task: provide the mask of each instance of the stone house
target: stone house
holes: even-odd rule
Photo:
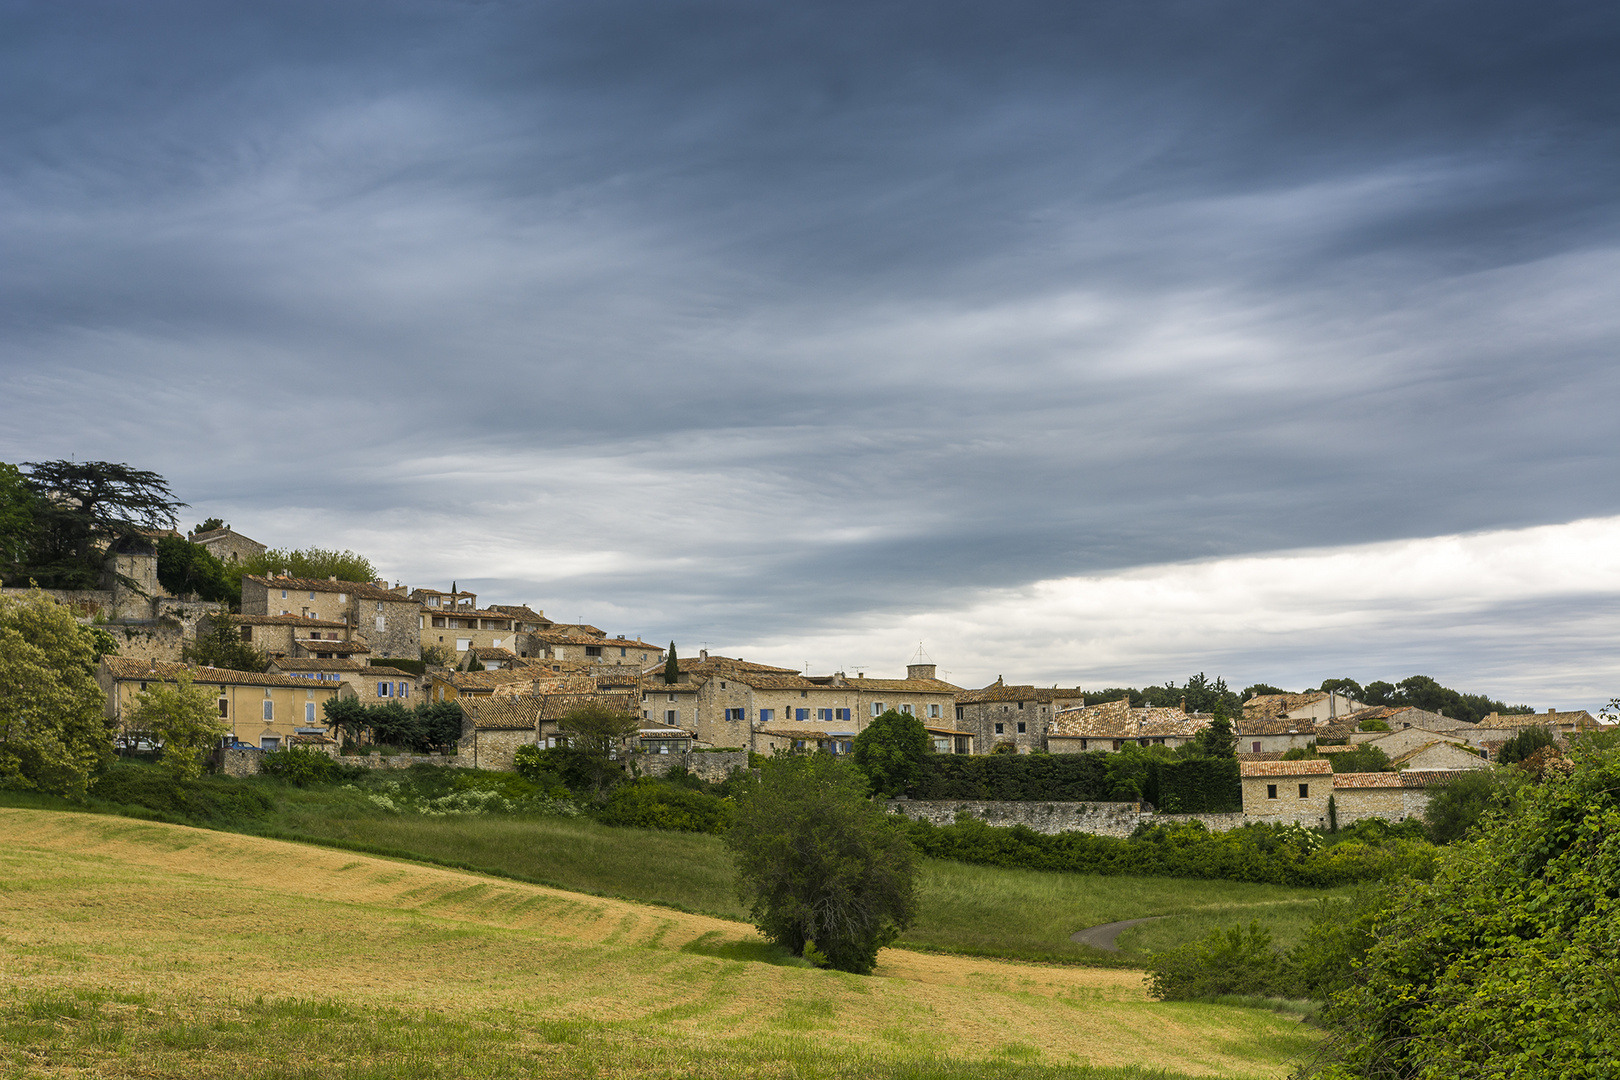
[[[639,672],[663,662],[665,649],[638,639],[610,637],[600,633],[590,634],[577,627],[554,627],[550,629],[523,635],[524,653],[538,659],[636,667]]]
[[[1504,744],[1530,728],[1544,728],[1561,741],[1574,734],[1599,730],[1601,724],[1586,710],[1560,712],[1550,709],[1543,714],[1488,714],[1479,724],[1456,733],[1465,736],[1471,745],[1486,750],[1493,761]]]
[[[267,668],[268,673],[295,675],[321,682],[341,683],[347,681],[351,683],[372,666],[363,660],[353,658],[335,659],[278,657],[271,660]]]
[[[541,680],[541,673],[528,669],[518,668],[487,671],[463,671],[431,672],[427,678],[427,692],[430,702],[455,701],[465,697],[474,698],[493,697],[500,691],[507,696],[528,692]]]
[[[1363,709],[1351,714],[1349,719],[1356,722],[1358,729],[1364,722],[1381,721],[1392,731],[1416,728],[1438,733],[1454,733],[1463,729],[1470,729],[1474,726],[1470,722],[1409,706],[1388,706]],[[1365,741],[1379,737],[1383,732],[1359,730],[1351,736],[1353,741]]]
[[[464,606],[451,609],[437,610],[424,606],[419,609],[421,647],[438,646],[455,652],[457,665],[465,663],[466,655],[473,648],[506,649],[516,654],[518,633],[515,629],[516,617],[501,611],[485,610]]]
[[[1441,770],[1464,770],[1488,768],[1490,765],[1486,751],[1472,748],[1468,744],[1444,739],[1430,732],[1430,740],[1391,757],[1391,764],[1398,770],[1414,770],[1422,772]]]
[[[308,642],[365,642],[355,638],[352,626],[346,621],[322,619],[298,615],[235,615],[218,612],[199,619],[196,632],[201,635],[212,634],[221,623],[234,627],[244,642],[251,645],[270,658],[295,656],[313,651],[300,646]]]
[[[1118,751],[1128,744],[1174,748],[1194,740],[1200,732],[1209,726],[1211,717],[1201,714],[1188,714],[1180,707],[1153,707],[1131,708],[1129,696],[1115,701],[1067,709],[1057,713],[1050,722],[1045,739],[1048,750],[1052,753],[1076,753],[1096,751]]]
[[[975,737],[973,732],[961,730],[952,727],[930,726],[924,725],[932,741],[933,751],[940,754],[957,754],[970,755],[975,752]]]
[[[389,588],[383,583],[355,583],[329,578],[324,580],[245,575],[242,586],[241,614],[251,616],[292,615],[330,622],[343,622],[367,641],[372,652],[383,658],[419,659],[421,646],[421,605],[408,597],[403,587]]]
[[[340,696],[351,697],[368,706],[396,703],[409,710],[421,702],[421,678],[413,673],[384,665],[372,665],[359,660],[341,659],[281,658],[270,663],[269,671],[322,682],[340,683]]]
[[[461,667],[474,671],[473,662],[476,661],[479,666],[476,670],[510,669],[519,666],[520,660],[519,656],[511,650],[503,647],[485,647],[473,646],[463,656]]]
[[[1341,773],[1333,775],[1333,792],[1337,822],[1342,828],[1368,818],[1378,818],[1393,822],[1423,816],[1433,790],[1458,774],[1456,770],[1427,771],[1414,769],[1396,773]]]
[[[1234,721],[1238,750],[1250,754],[1300,749],[1321,741],[1348,742],[1356,729],[1356,722],[1345,717],[1331,721],[1323,720],[1278,718],[1256,719],[1247,715]]]
[[[98,669],[98,680],[107,696],[106,710],[109,720],[120,726],[139,693],[156,682],[175,682],[181,673],[190,672],[194,684],[214,692],[220,717],[230,724],[229,743],[257,746],[263,749],[282,749],[295,734],[326,735],[325,702],[339,696],[341,685],[282,673],[257,673],[106,656]]]
[[[188,536],[190,541],[203,547],[215,557],[226,563],[244,561],[262,554],[268,549],[265,545],[233,531],[228,525],[219,529],[192,533]]]
[[[1282,823],[1297,822],[1308,826],[1327,825],[1327,800],[1334,792],[1334,775],[1329,760],[1314,759],[1290,761],[1241,761],[1239,765],[1242,788],[1243,813],[1248,820]]]
[[[704,681],[667,684],[660,678],[650,678],[643,681],[640,694],[641,716],[647,723],[660,723],[667,727],[691,730],[701,738],[697,720],[698,694]],[[720,742],[709,745],[732,745],[745,746],[747,742],[731,743]]]
[[[1417,727],[1405,727],[1389,732],[1358,732],[1343,749],[1350,749],[1362,745],[1375,745],[1392,760],[1410,751],[1438,741],[1467,746],[1467,740],[1459,734],[1435,731]],[[1318,748],[1331,751],[1337,747]]]
[[[633,713],[636,702],[634,694],[604,694],[593,692],[543,692],[535,694],[493,696],[480,698],[463,697],[456,699],[463,712],[463,730],[458,746],[458,761],[475,768],[510,771],[514,768],[513,755],[522,745],[534,745],[546,748],[567,744],[568,734],[560,725],[562,718],[573,709],[589,704],[599,704],[621,712]],[[629,751],[638,738],[632,735],[621,743],[620,752]]]
[[[1268,720],[1303,720],[1318,724],[1324,724],[1366,708],[1365,704],[1337,692],[1311,691],[1291,694],[1257,695],[1245,701],[1242,706],[1244,718],[1257,721]]]
[[[982,752],[988,752],[1001,743],[1011,743],[1022,753],[1047,748],[1046,737],[1051,720],[1056,713],[1085,705],[1083,693],[1079,687],[1064,689],[1005,684],[999,677],[996,682],[981,689],[965,690],[958,694],[954,706],[955,728],[972,733],[976,744]]]

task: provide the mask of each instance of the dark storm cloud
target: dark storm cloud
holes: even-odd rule
[[[818,4],[596,3],[567,5],[424,4],[9,6],[0,54],[0,378],[16,410],[0,455],[120,457],[166,472],[199,508],[220,504],[280,542],[298,527],[359,528],[400,574],[470,577],[735,635],[791,611],[807,619],[937,602],[961,590],[1176,559],[1527,524],[1616,512],[1620,490],[1605,429],[1616,399],[1617,16],[1600,4]],[[520,553],[577,547],[580,538],[619,557],[556,576],[524,564]],[[516,555],[506,561],[448,543],[471,532]],[[644,599],[671,592],[667,559],[681,559],[679,606]]]

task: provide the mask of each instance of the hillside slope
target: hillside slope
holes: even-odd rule
[[[1282,1076],[1284,1059],[1307,1048],[1311,1037],[1291,1018],[1249,1010],[1148,1002],[1137,972],[1024,965],[886,950],[874,979],[748,960],[771,956],[748,927],[718,919],[426,866],[259,838],[93,815],[0,808],[0,962],[11,997],[0,1004],[0,1045],[7,1072],[122,1075],[504,1075],[533,1071],[619,1075],[1050,1075],[1049,1066],[1141,1066],[1191,1075]]]

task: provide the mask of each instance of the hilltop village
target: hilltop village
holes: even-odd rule
[[[1119,752],[1130,746],[1175,749],[1198,739],[1217,717],[1185,708],[1089,698],[1081,688],[1006,683],[964,688],[938,678],[936,665],[920,654],[900,672],[812,673],[704,652],[672,660],[663,646],[585,623],[562,623],[525,604],[483,604],[474,592],[292,576],[284,572],[242,575],[239,613],[219,604],[168,596],[158,582],[155,552],[128,542],[108,552],[107,590],[53,594],[115,632],[122,647],[100,664],[109,718],[114,722],[148,683],[189,672],[195,682],[217,688],[228,748],[269,751],[301,744],[337,752],[324,705],[335,698],[366,704],[452,702],[462,711],[462,735],[453,749],[459,764],[509,770],[519,746],[566,743],[560,722],[570,710],[591,702],[640,718],[624,752],[663,756],[720,751],[759,754],[815,749],[846,755],[869,720],[891,710],[919,718],[938,753],[957,755]],[[1421,812],[1428,790],[1463,770],[1487,767],[1510,738],[1533,726],[1562,737],[1598,726],[1590,713],[1490,714],[1478,724],[1413,707],[1370,706],[1343,692],[1252,694],[1231,722],[1249,818],[1315,823],[1327,818],[1327,799],[1336,795],[1340,815],[1404,817]],[[187,642],[223,636],[252,647],[266,661],[261,671],[184,663]],[[265,547],[225,526],[189,537],[224,561],[260,555]],[[1331,755],[1375,747],[1390,766],[1378,772],[1334,772]]]

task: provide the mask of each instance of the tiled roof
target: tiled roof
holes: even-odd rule
[[[349,624],[340,620],[324,620],[295,615],[229,615],[224,617],[233,624],[254,626],[265,625],[281,625],[305,627],[315,629],[340,629],[347,628]]]
[[[791,728],[772,725],[756,728],[756,733],[772,737],[799,739],[828,739],[833,738],[835,733],[823,729]],[[846,737],[853,733],[840,731],[835,734],[840,738]]]
[[[469,650],[478,660],[500,660],[515,661],[519,659],[516,653],[509,649],[502,647],[475,647]]]
[[[294,638],[294,644],[300,648],[313,652],[327,652],[343,654],[362,654],[371,652],[369,645],[362,641],[337,641],[322,639],[312,639]]]
[[[1335,789],[1358,788],[1401,788],[1406,786],[1401,773],[1389,772],[1378,772],[1374,773],[1339,773],[1334,775],[1334,785]]]
[[[1493,712],[1485,717],[1478,726],[1484,728],[1521,729],[1525,727],[1574,725],[1579,728],[1596,726],[1597,720],[1586,710],[1567,712],[1547,712],[1535,714],[1501,714]]]
[[[680,657],[677,662],[678,669],[684,673],[711,674],[722,668],[729,668],[739,672],[744,671],[797,675],[800,673],[795,669],[771,666],[729,657],[714,655],[706,658]]]
[[[577,707],[588,704],[602,704],[622,712],[631,712],[635,702],[629,695],[588,693],[552,693],[522,696],[500,697],[467,701],[457,698],[464,715],[470,717],[479,730],[533,730],[537,723],[557,721]]]
[[[416,604],[404,594],[381,588],[369,583],[286,577],[269,577],[254,575],[246,575],[243,580],[254,582],[272,590],[309,591],[346,594],[355,598]]]
[[[1286,761],[1252,761],[1240,762],[1240,774],[1244,777],[1263,777],[1274,776],[1278,777],[1332,774],[1332,769],[1330,761],[1317,759]]]
[[[756,690],[811,690],[840,689],[813,682],[799,675],[785,675],[762,672],[746,672],[722,671],[715,673],[714,677],[744,684]]]
[[[1404,787],[1428,787],[1441,785],[1456,779],[1458,775],[1471,770],[1456,770],[1433,769],[1429,770],[1407,770],[1400,773]]]
[[[1353,745],[1318,745],[1316,749],[1317,753],[1325,755],[1330,755],[1347,752],[1358,749],[1361,744]]]
[[[1132,739],[1148,737],[1190,737],[1209,725],[1208,719],[1191,717],[1178,708],[1160,707],[1131,708],[1127,697],[1115,701],[1063,710],[1055,714],[1048,727],[1048,736],[1060,738],[1113,738]]]
[[[552,621],[541,612],[533,610],[526,605],[490,605],[490,610],[515,617],[524,622],[542,623],[548,626],[552,625]]]
[[[1259,762],[1281,761],[1286,751],[1278,751],[1244,752],[1237,752],[1236,757],[1241,763],[1250,761]]]
[[[1342,717],[1335,720],[1318,722],[1307,719],[1240,719],[1234,722],[1235,734],[1239,737],[1288,734],[1303,734],[1314,738],[1345,739],[1357,729],[1354,721]]]
[[[423,615],[431,617],[441,616],[451,618],[474,618],[510,621],[515,617],[508,612],[464,607],[455,608],[439,607],[423,604],[422,609]]]
[[[277,686],[337,690],[337,683],[323,684],[292,675],[236,671],[231,669],[203,667],[179,663],[159,662],[154,665],[149,661],[126,657],[106,656],[102,661],[115,679],[127,681],[136,680],[151,680],[172,681],[184,672],[190,672],[195,683],[204,684]]]
[[[372,666],[361,660],[278,657],[272,661],[271,666],[287,671],[335,672],[362,671]]]
[[[386,678],[401,678],[415,679],[419,677],[412,672],[384,665],[367,665],[362,671],[366,673],[374,673]]]
[[[699,682],[667,684],[661,680],[648,680],[644,679],[641,684],[641,693],[655,696],[661,694],[674,693],[678,694],[697,693],[704,684]]]
[[[977,733],[966,731],[962,731],[950,728],[929,726],[925,725],[925,729],[931,734],[937,735],[960,736],[973,736]]]
[[[984,688],[963,690],[957,694],[957,704],[977,704],[981,703],[1030,701],[1049,704],[1057,698],[1083,698],[1083,691],[1078,687],[1064,689],[1026,685],[1006,685],[999,681]]]
[[[942,693],[954,696],[960,693],[962,688],[938,679],[878,679],[857,677],[844,679],[844,685],[865,692],[926,693]]]
[[[498,669],[468,672],[458,671],[434,674],[433,678],[444,680],[459,691],[480,690],[491,690],[499,686],[520,682],[532,682],[535,677],[531,669]]]
[[[1259,695],[1243,702],[1243,714],[1259,719],[1275,718],[1295,709],[1308,705],[1326,697],[1326,693],[1319,691],[1312,692]]]

